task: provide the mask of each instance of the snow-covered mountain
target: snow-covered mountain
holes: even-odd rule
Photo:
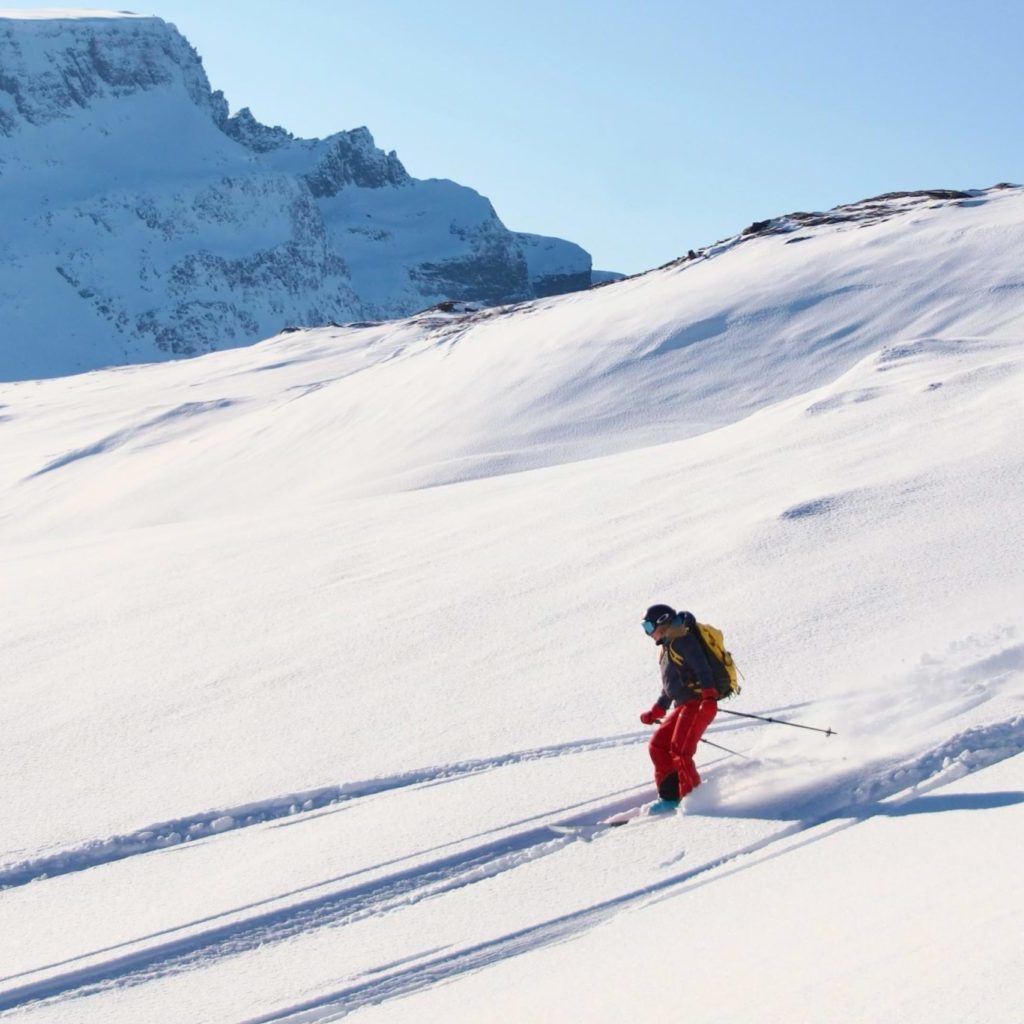
[[[405,1022],[803,1024],[829,1017],[847,1024],[1017,1024],[1024,1001],[1017,860],[1024,829],[1024,269],[1024,189],[907,194],[766,221],[668,267],[599,288],[485,311],[455,305],[391,323],[289,332],[248,348],[61,379],[0,384],[0,681],[4,739],[0,779],[0,1013],[34,1024]],[[641,713],[659,693],[657,661],[638,620],[654,600],[685,606],[722,629],[744,675],[744,690],[713,722],[698,760],[705,780],[677,816],[607,831],[588,842],[548,827],[601,819],[654,796]],[[835,729],[834,736],[733,716],[731,711]]]
[[[408,174],[394,152],[383,153],[365,127],[310,141],[258,123],[246,108],[231,117],[223,94],[212,91],[198,55],[173,26],[153,16],[63,12],[0,12],[0,324],[0,379],[19,379],[64,374],[100,366],[161,359],[254,342],[286,327],[397,317],[448,299],[495,304],[590,287],[590,257],[582,248],[564,240],[508,231],[486,198],[448,180],[417,180]]]

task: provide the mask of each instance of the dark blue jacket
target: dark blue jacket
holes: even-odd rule
[[[702,689],[715,689],[714,677],[698,633],[697,622],[692,613],[685,611],[680,613],[685,634],[665,638],[661,641],[660,664],[662,680],[662,694],[657,703],[667,711],[673,704],[680,705],[701,698]],[[677,633],[679,628],[673,627],[671,633]]]

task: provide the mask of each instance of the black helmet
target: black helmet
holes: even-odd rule
[[[676,618],[677,612],[671,606],[664,604],[656,604],[649,607],[646,612],[643,619],[644,630],[650,635],[659,626],[669,623]]]

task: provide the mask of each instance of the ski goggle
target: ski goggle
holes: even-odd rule
[[[643,629],[649,637],[658,627],[667,623],[674,617],[668,613],[663,613],[653,622],[646,619],[642,620]]]

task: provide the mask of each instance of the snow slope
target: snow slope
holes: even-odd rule
[[[436,311],[401,322],[285,334],[250,349],[56,380],[0,385],[0,527],[5,838],[0,862],[0,1015],[34,1021],[552,1021],[697,1020],[1018,1021],[1021,891],[1014,874],[1024,817],[1024,685],[1021,420],[1024,301],[1019,262],[1024,193],[1007,187],[962,198],[898,197],[799,225],[781,221],[666,269],[587,292],[489,311]],[[835,737],[719,714],[701,751],[706,781],[677,817],[611,831],[589,843],[550,831],[549,823],[592,820],[652,796],[640,711],[657,696],[656,663],[638,618],[652,600],[672,600],[722,627],[747,680],[731,709],[835,728]]]

